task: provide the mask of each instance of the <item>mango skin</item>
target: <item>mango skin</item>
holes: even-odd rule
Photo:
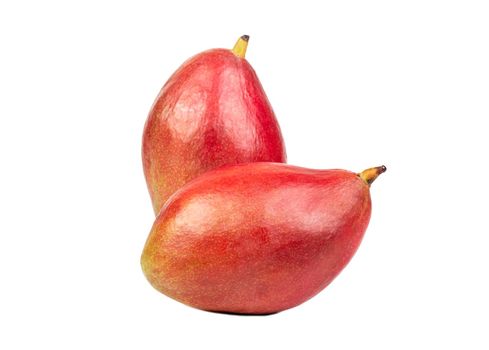
[[[163,87],[152,107],[144,128],[142,149],[143,167],[155,214],[159,212],[166,200],[177,190],[190,180],[212,169],[227,165],[261,161],[278,162],[286,162],[285,147],[279,126],[272,108],[258,78],[253,69],[246,59],[237,56],[229,49],[214,49],[199,54],[189,59],[174,73]]]
[[[167,202],[155,222],[142,253],[141,262],[144,273],[155,289],[183,303],[203,310],[243,314],[266,314],[278,312],[299,305],[325,288],[340,272],[350,260],[359,246],[370,219],[371,205],[369,186],[356,174],[342,170],[312,170],[276,163],[255,163],[222,168],[205,174],[187,184]]]

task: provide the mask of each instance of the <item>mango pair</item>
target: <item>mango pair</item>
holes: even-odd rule
[[[358,174],[343,170],[315,170],[286,165],[286,152],[279,125],[269,102],[255,72],[245,58],[249,36],[242,36],[232,50],[224,49],[208,50],[189,59],[171,76],[160,92],[151,110],[144,129],[142,153],[145,174],[154,209],[157,216],[143,251],[141,262],[144,273],[151,284],[162,293],[185,304],[208,311],[244,314],[271,314],[299,305],[321,291],[339,274],[355,253],[367,228],[371,213],[370,184],[387,169],[383,166],[368,169]]]

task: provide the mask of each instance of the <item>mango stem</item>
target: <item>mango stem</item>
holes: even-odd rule
[[[378,176],[386,171],[388,169],[383,165],[381,166],[375,167],[367,169],[358,174],[359,177],[363,180],[370,186]]]
[[[248,35],[244,35],[240,37],[231,51],[238,57],[241,58],[245,58],[247,48],[249,39],[249,37]]]

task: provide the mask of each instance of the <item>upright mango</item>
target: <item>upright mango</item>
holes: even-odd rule
[[[271,106],[253,69],[245,58],[248,41],[248,36],[242,36],[232,50],[224,49],[212,49],[199,54],[186,61],[170,78],[163,87],[152,107],[144,128],[142,152],[144,171],[154,210],[157,214],[167,199],[177,190],[190,180],[207,171],[221,166],[252,162],[286,162],[286,153],[280,129]]]

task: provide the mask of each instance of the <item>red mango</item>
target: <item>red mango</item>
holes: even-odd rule
[[[385,171],[385,167],[370,168],[359,174],[343,170],[313,170],[276,163],[253,163],[223,168],[206,173],[187,184],[167,202],[157,217],[146,243],[141,259],[142,268],[149,282],[159,291],[183,303],[204,310],[244,314],[266,314],[278,312],[299,305],[325,288],[340,272],[350,260],[359,246],[369,221],[371,212],[370,185],[377,176]]]
[[[152,107],[144,128],[142,152],[144,171],[154,210],[157,214],[167,199],[178,189],[190,180],[205,172],[218,167],[243,163],[268,161],[273,162],[286,162],[285,148],[279,126],[271,106],[254,70],[244,57],[247,49],[248,36],[242,36],[233,49],[212,49],[196,55],[185,62],[170,78],[163,87]]]

